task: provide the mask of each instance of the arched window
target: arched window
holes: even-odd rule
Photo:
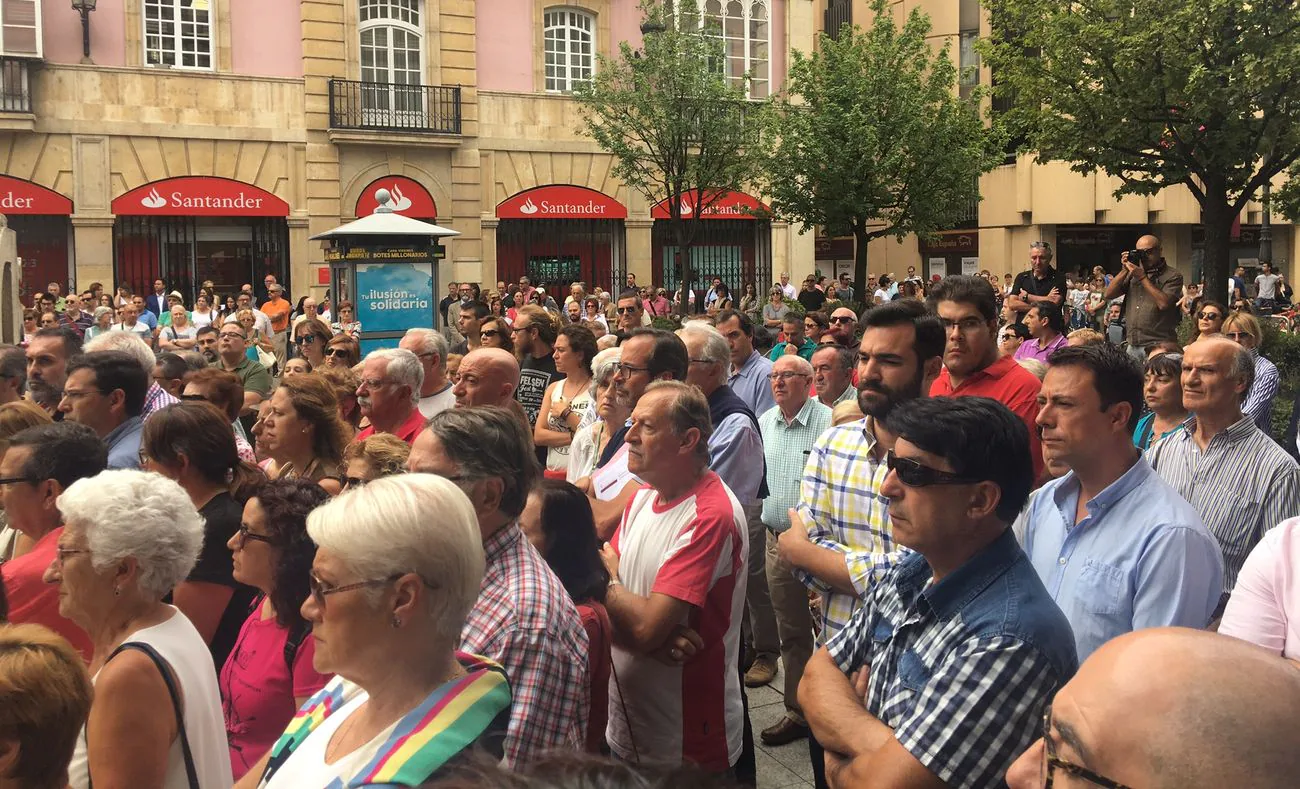
[[[747,94],[752,99],[766,98],[770,92],[770,30],[767,0],[707,0],[703,5],[702,25],[719,35],[724,44],[728,78],[738,87],[743,86],[746,73],[750,78]]]
[[[360,56],[363,110],[373,115],[423,112],[423,97],[420,88],[423,81],[421,0],[360,0]],[[375,117],[370,122],[378,122],[386,119]],[[400,121],[398,116],[387,120]]]
[[[547,92],[570,92],[580,84],[590,82],[594,71],[595,49],[594,31],[595,19],[592,14],[578,9],[564,8],[551,8],[544,12],[544,25],[545,88]]]

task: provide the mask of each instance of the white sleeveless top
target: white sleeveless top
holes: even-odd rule
[[[568,432],[568,428],[564,421],[559,418],[560,408],[555,404],[561,399],[566,379],[557,383],[553,391],[551,399],[551,408],[548,419],[548,427],[558,432]],[[546,470],[555,471],[567,471],[569,464],[570,445],[555,447],[548,447]],[[584,387],[570,403],[572,410],[581,416],[585,414],[592,405],[592,400],[589,387]]]
[[[173,615],[165,622],[133,633],[123,641],[148,643],[170,666],[182,701],[184,724],[201,789],[228,789],[234,784],[216,672],[207,646],[188,618],[172,606]],[[89,789],[90,783],[85,725],[83,726],[69,769],[70,786],[74,789]],[[168,765],[162,789],[188,789],[188,782],[179,734],[170,748]],[[168,700],[168,715],[173,714]]]

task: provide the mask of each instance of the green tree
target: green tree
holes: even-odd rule
[[[1282,1],[1202,0],[1193,4],[1163,0],[984,0],[993,35],[980,46],[1001,96],[1012,101],[1007,120],[1041,161],[1067,161],[1076,172],[1087,173],[1099,170],[1121,181],[1115,195],[1150,195],[1170,186],[1185,186],[1199,203],[1206,237],[1204,278],[1207,297],[1225,300],[1231,225],[1262,185],[1298,161],[1300,145],[1300,6]]]
[[[574,92],[584,121],[584,133],[615,158],[614,173],[653,204],[667,198],[679,277],[690,288],[693,284],[690,249],[699,232],[702,217],[725,192],[749,189],[758,172],[758,146],[766,120],[766,103],[746,100],[747,79],[731,80],[724,71],[726,62],[720,28],[709,19],[703,25],[696,0],[681,0],[674,4],[642,0],[644,43],[639,52],[623,41],[615,58],[599,57],[594,79]]]
[[[968,101],[956,96],[957,72],[946,46],[935,52],[927,39],[931,29],[929,17],[914,9],[900,27],[895,21],[891,5],[875,0],[872,24],[865,30],[845,27],[837,40],[823,34],[814,54],[792,53],[787,93],[777,105],[766,166],[765,192],[775,213],[803,224],[802,232],[819,225],[832,235],[853,235],[855,239],[855,281],[863,288],[867,280],[867,243],[882,236],[927,235],[956,223],[979,198],[978,178],[1001,160],[1001,136],[981,120],[977,95]]]

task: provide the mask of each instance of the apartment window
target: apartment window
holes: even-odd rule
[[[980,60],[979,55],[975,48],[975,44],[978,38],[978,31],[964,31],[960,33],[959,56],[960,79],[959,88],[960,96],[964,99],[969,97],[979,83],[979,74]]]
[[[724,46],[727,77],[738,87],[744,87],[746,74],[750,77],[747,94],[752,99],[766,98],[770,92],[770,28],[767,2],[763,0],[707,0],[703,3],[701,25],[720,38]]]
[[[402,127],[423,116],[426,98],[423,87],[421,0],[361,0],[359,32],[363,114],[368,123]]]
[[[144,0],[144,35],[146,64],[195,69],[212,69],[212,47],[211,0]]]
[[[545,87],[547,92],[565,93],[571,91],[580,84],[590,82],[594,69],[595,48],[594,35],[595,18],[591,13],[575,9],[556,8],[545,10],[543,24],[544,31]]]

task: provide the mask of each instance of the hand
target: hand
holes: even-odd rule
[[[611,580],[618,580],[619,558],[617,553],[609,542],[605,542],[601,549],[601,559],[610,576]]]
[[[1124,264],[1123,264],[1130,278],[1139,281],[1146,278],[1145,270],[1140,266],[1130,263],[1125,260]]]
[[[1058,287],[1053,287],[1049,292],[1048,297],[1054,297],[1059,298],[1061,295]]]
[[[797,355],[799,349],[791,342],[787,341],[784,348],[783,353],[785,355]]]
[[[782,559],[788,563],[798,566],[791,558],[806,544],[812,544],[807,532],[807,528],[795,509],[791,508],[789,512],[791,523],[791,527],[778,536],[778,552]]]
[[[869,692],[870,672],[869,668],[863,667],[851,674],[849,678],[854,688],[856,694],[865,706],[868,692]]]
[[[1027,290],[1021,289],[1018,297],[1023,301],[1027,301],[1029,297]]]
[[[659,662],[672,667],[680,666],[694,658],[704,647],[704,643],[700,635],[690,628],[683,625],[678,624],[660,648],[650,655]]]

